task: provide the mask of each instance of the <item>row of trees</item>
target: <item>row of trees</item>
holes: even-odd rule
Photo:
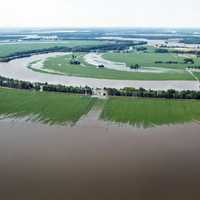
[[[178,49],[180,50],[173,50],[169,51],[168,49],[162,48],[157,48],[156,50],[155,48],[155,53],[168,53],[183,54],[195,54],[198,58],[200,55],[200,51],[198,50],[188,50],[186,51]]]
[[[89,86],[81,87],[74,87],[70,86],[58,85],[50,85],[46,83],[46,84],[41,87],[43,87],[43,91],[52,92],[70,93],[80,94],[91,95],[92,95],[93,91],[92,93],[92,88],[88,87]]]
[[[200,70],[200,66],[188,66],[188,69]]]
[[[76,87],[60,85],[51,85],[47,83],[33,83],[26,81],[20,81],[3,77],[0,76],[0,85],[1,87],[5,87],[17,89],[31,90],[42,91],[54,92],[69,93],[83,94],[92,95],[92,88],[88,87],[89,86],[83,87]]]
[[[31,90],[33,89],[38,90],[40,89],[40,85],[38,84],[34,84],[29,82],[16,80],[3,77],[0,76],[0,86],[3,87],[13,88],[20,89],[24,89]]]
[[[138,89],[132,88],[125,88],[120,90],[112,88],[106,88],[107,92],[109,96],[120,96],[139,97],[154,98],[158,98],[177,99],[200,99],[200,91],[189,91],[191,90],[183,91],[177,91],[172,89],[170,90],[164,91],[146,90],[143,88]]]
[[[179,64],[179,62],[177,61],[155,61],[155,64]]]
[[[180,50],[172,50],[171,53],[180,54],[195,54],[198,58],[200,55],[200,51],[198,50],[186,50],[188,51]]]
[[[107,92],[109,96],[123,96],[136,97],[157,98],[178,99],[200,99],[200,91],[189,91],[191,90],[183,91],[177,91],[172,89],[166,91],[146,90],[143,88],[138,89],[132,88],[126,88],[118,90],[119,89],[111,88],[104,88]],[[13,88],[20,89],[42,91],[52,92],[69,93],[81,94],[88,95],[92,95],[93,93],[93,89],[87,86],[83,87],[78,87],[59,85],[51,85],[47,83],[33,83],[25,81],[20,81],[3,77],[0,76],[0,86],[3,87]]]
[[[155,61],[155,64],[194,64],[195,63],[193,59],[191,58],[184,58],[184,61],[183,62],[173,61]]]

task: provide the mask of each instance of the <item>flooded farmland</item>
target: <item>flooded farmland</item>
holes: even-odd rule
[[[169,68],[155,67],[155,62],[150,66],[134,70],[129,68],[125,62],[106,60],[101,53],[93,52],[84,55],[80,61],[85,63],[72,67],[72,71],[79,67],[84,70],[91,67],[95,69],[103,65],[104,70],[139,73],[143,75],[147,73],[155,75],[156,79],[109,79],[109,76],[99,78],[86,71],[85,74],[72,73],[45,68],[44,63],[48,58],[59,56],[64,57],[58,63],[57,67],[68,67],[72,58],[76,60],[76,53],[66,58],[69,53],[56,52],[47,54],[39,54],[7,62],[0,62],[0,75],[4,77],[33,82],[47,82],[51,84],[59,84],[69,86],[88,86],[95,89],[95,96],[71,94],[71,90],[62,90],[68,93],[50,92],[41,91],[44,87],[38,88],[38,92],[34,90],[29,91],[6,88],[0,88],[0,200],[148,200],[200,200],[200,194],[200,117],[200,100],[174,99],[154,99],[130,97],[118,97],[104,96],[106,90],[100,90],[105,87],[120,88],[129,87],[162,90],[174,89],[178,91],[189,90],[199,91],[199,79],[190,71],[185,71],[191,79],[165,79],[161,82],[157,75],[168,73],[174,74],[178,73],[177,69]],[[183,44],[176,40],[145,40],[141,37],[141,41],[146,41],[150,46],[167,45],[175,48],[177,44],[182,48],[198,48],[199,44]],[[114,40],[120,45],[120,40],[131,40],[129,37],[105,38],[106,34],[98,33],[91,37]],[[162,64],[178,59],[169,57],[160,60]],[[55,43],[60,42],[64,45],[65,41],[45,40],[40,43]],[[46,34],[55,33],[63,37],[64,32],[60,32],[47,30]],[[32,44],[26,40],[12,43]],[[187,55],[187,59],[196,58],[196,55]],[[196,96],[190,91],[190,98]],[[88,44],[89,38],[83,43]],[[73,37],[69,42],[73,44]],[[83,31],[84,35],[88,32]]]
[[[1,198],[5,200],[10,199],[22,200],[43,199],[41,200],[70,199],[93,200],[95,199],[112,200],[131,199],[142,200],[179,199],[183,200],[194,199],[199,199],[200,195],[199,187],[200,181],[200,160],[199,156],[200,146],[200,124],[196,123],[148,128],[146,129],[127,126],[122,126],[98,120],[96,112],[91,112],[87,117],[82,119],[74,127],[64,126],[51,126],[33,122],[28,122],[18,119],[6,119],[0,120],[0,164],[1,168],[0,175],[0,190]]]

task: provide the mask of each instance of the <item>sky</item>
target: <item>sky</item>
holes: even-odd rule
[[[199,10],[200,6],[200,0],[0,0],[0,27],[200,27],[200,14]]]

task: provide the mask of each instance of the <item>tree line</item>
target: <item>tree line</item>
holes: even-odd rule
[[[85,46],[67,47],[57,46],[49,48],[37,49],[26,51],[20,52],[16,52],[8,56],[2,57],[0,57],[0,62],[8,62],[14,59],[29,57],[36,54],[41,54],[55,52],[85,52],[98,51],[102,52],[114,50],[119,50],[119,51],[127,49],[131,46],[142,45],[144,45],[145,42],[123,41],[125,42],[112,42],[105,44],[95,45],[89,46]]]
[[[177,99],[200,99],[200,91],[193,91],[189,90],[183,91],[178,91],[171,89],[166,91],[162,90],[158,91],[154,90],[146,90],[142,88],[137,89],[128,87],[123,89],[108,88],[104,88],[107,92],[108,96],[123,96],[134,97],[155,98]],[[78,87],[59,85],[54,85],[46,83],[33,83],[26,81],[21,81],[7,78],[0,76],[0,86],[3,87],[18,89],[31,90],[40,91],[53,92],[66,93],[70,93],[86,95],[92,95],[93,93],[93,88],[87,87],[89,86],[82,87]]]
[[[42,86],[43,90],[42,88],[43,91],[52,92],[68,93],[80,94],[91,95],[92,95],[93,91],[91,90],[93,89],[87,86],[83,87],[63,86],[65,85],[50,85],[46,83],[46,84]]]
[[[168,90],[166,91],[162,90],[158,91],[154,90],[146,90],[143,88],[136,89],[134,88],[127,88],[121,89],[109,88],[105,88],[109,96],[120,96],[137,97],[156,98],[176,99],[200,99],[200,91],[193,91],[189,90],[181,91],[177,91],[173,89]]]
[[[193,64],[196,62],[191,58],[184,58],[184,61],[182,62],[174,61],[168,60],[170,61],[155,61],[155,64]]]
[[[200,70],[200,66],[188,66],[187,69],[198,70]]]
[[[3,87],[11,88],[16,89],[32,90],[39,91],[55,92],[66,93],[84,94],[88,95],[92,95],[92,88],[88,87],[89,86],[82,87],[78,87],[59,85],[53,85],[46,83],[33,83],[26,81],[21,81],[7,78],[0,76],[0,86]]]

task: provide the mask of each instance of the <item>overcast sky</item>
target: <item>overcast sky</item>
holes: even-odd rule
[[[75,27],[119,27],[128,26],[131,27],[200,27],[200,0],[0,0],[0,27]]]

